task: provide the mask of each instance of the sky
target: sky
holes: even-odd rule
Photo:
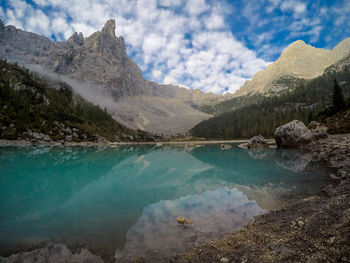
[[[218,94],[235,91],[256,73],[278,58],[283,50],[292,42],[300,39],[316,47],[330,49],[345,38],[350,37],[350,0],[317,0],[313,1],[291,0],[220,0],[213,1],[203,0],[103,0],[96,1],[87,0],[0,0],[0,17],[6,26],[10,24],[22,29],[43,35],[54,41],[65,41],[75,32],[82,32],[85,37],[100,29],[108,19],[116,19],[116,35],[124,37],[129,55],[141,69],[145,78],[160,83],[173,84]]]

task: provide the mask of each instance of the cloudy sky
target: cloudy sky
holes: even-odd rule
[[[116,34],[124,36],[129,56],[139,65],[147,79],[163,83],[176,84],[192,88],[198,88],[207,92],[222,93],[226,91],[233,92],[258,71],[266,67],[268,63],[277,59],[283,49],[298,38],[319,48],[332,48],[339,42],[350,35],[350,0],[317,0],[313,1],[291,0],[225,0],[219,1],[197,0],[83,0],[0,0],[0,17],[5,23],[49,37],[54,41],[66,40],[74,32],[82,32],[85,37],[100,29],[107,20],[113,17],[116,21]]]

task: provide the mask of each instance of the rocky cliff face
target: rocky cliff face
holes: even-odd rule
[[[82,83],[88,83],[96,88],[109,99],[113,98],[113,104],[101,101],[97,103],[102,107],[107,107],[116,119],[129,127],[143,129],[157,133],[173,134],[186,131],[202,120],[210,116],[195,109],[200,105],[219,102],[228,99],[231,95],[221,96],[206,94],[198,90],[190,90],[171,85],[161,85],[145,80],[140,69],[127,55],[124,39],[115,35],[115,21],[109,19],[101,30],[86,38],[82,34],[74,33],[67,41],[54,43],[48,39],[39,35],[23,31],[12,26],[0,26],[0,57],[13,62],[15,61],[27,66],[40,65],[47,71],[59,74]]]
[[[255,74],[252,80],[246,81],[242,87],[235,94],[235,96],[239,96],[258,93],[277,92],[287,87],[293,79],[312,79],[321,75],[326,68],[346,56],[350,53],[350,38],[348,38],[339,43],[333,50],[326,50],[313,47],[300,40],[292,43],[281,55],[277,61],[269,65],[266,69]]]

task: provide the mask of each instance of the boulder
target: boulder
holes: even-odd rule
[[[311,121],[308,125],[308,127],[310,130],[319,128],[321,125],[319,122],[315,121]]]
[[[68,135],[65,137],[65,141],[68,142],[72,142],[73,138],[73,136],[72,135]]]
[[[274,133],[274,137],[278,146],[281,147],[296,147],[301,145],[306,144],[311,142],[313,137],[312,132],[305,126],[303,122],[296,120],[294,120],[284,125],[277,128],[276,129]]]
[[[65,133],[70,135],[71,133],[72,135],[72,129],[71,131],[70,127],[68,127],[65,129]]]
[[[252,149],[269,147],[269,145],[265,138],[261,135],[257,135],[259,136],[255,136],[250,139],[247,144],[247,148]]]
[[[50,136],[49,135],[45,135],[42,139],[42,141],[49,142],[53,141],[52,140]]]
[[[97,143],[102,144],[108,144],[109,141],[105,138],[101,136],[100,135],[97,139]]]
[[[328,138],[328,134],[326,129],[322,128],[318,128],[313,130],[312,129],[313,138],[316,140],[327,138]]]

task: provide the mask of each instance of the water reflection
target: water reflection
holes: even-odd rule
[[[304,171],[313,158],[313,154],[310,152],[299,151],[291,149],[288,151],[276,151],[276,156],[275,154],[276,162],[277,164],[282,167],[290,170],[297,173]]]
[[[277,209],[290,200],[318,193],[323,185],[329,181],[326,170],[316,163],[307,164],[311,159],[305,154],[289,150],[281,150],[270,149],[255,151],[249,151],[236,147],[222,151],[219,145],[209,145],[193,149],[177,147],[154,147],[150,146],[110,148],[72,148],[68,147],[20,148],[0,148],[0,229],[2,236],[0,247],[37,244],[42,241],[51,241],[64,243],[72,247],[85,247],[109,260],[113,258],[115,249],[120,260],[128,260],[136,254],[155,259],[180,250],[189,243],[195,243],[205,239],[209,239],[242,226],[250,219],[265,210]],[[192,218],[195,222],[191,227],[184,229],[176,225],[175,218],[180,215]]]
[[[199,195],[192,195],[170,201],[162,201],[145,207],[141,216],[133,227],[128,231],[125,245],[123,250],[117,250],[115,256],[119,262],[130,262],[137,257],[142,256],[145,260],[165,262],[167,258],[175,255],[189,245],[199,244],[202,241],[217,238],[220,234],[238,229],[244,226],[248,220],[265,211],[259,207],[255,201],[251,201],[241,192],[236,189],[219,188],[213,191],[206,191]],[[187,227],[176,223],[175,218],[180,215],[184,215],[185,217],[193,219],[193,224]]]

